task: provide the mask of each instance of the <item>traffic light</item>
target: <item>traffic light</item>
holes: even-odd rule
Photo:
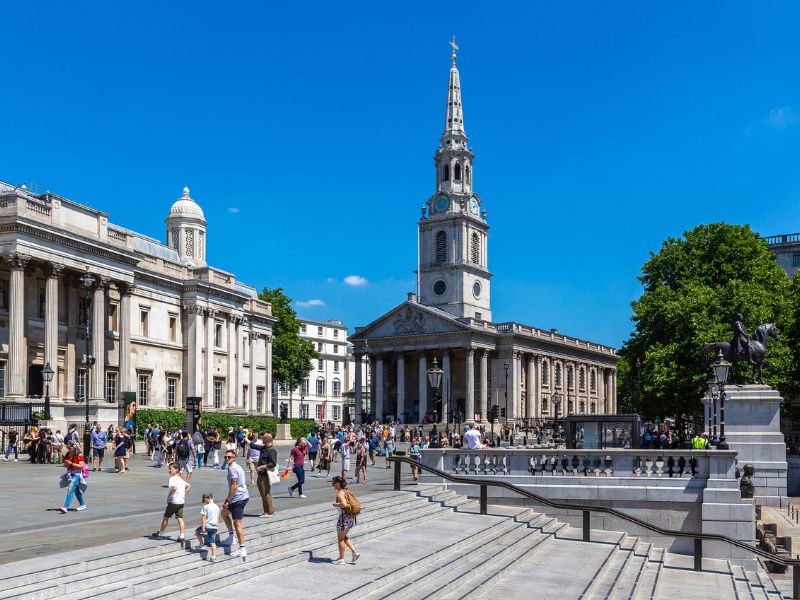
[[[500,411],[500,416],[504,418],[506,417],[506,410],[505,408],[499,409],[499,406],[495,407],[498,408]]]
[[[494,423],[498,418],[500,413],[500,410],[498,405],[493,405],[490,410],[489,413],[489,419],[490,423]]]

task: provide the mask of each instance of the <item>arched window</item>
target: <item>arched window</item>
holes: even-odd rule
[[[465,165],[466,184],[471,185],[471,169],[469,165]]]
[[[549,412],[549,402],[547,397],[543,397],[542,400],[541,405],[543,413],[544,412]]]
[[[447,234],[443,231],[439,231],[436,235],[436,263],[443,263],[447,261]]]
[[[596,374],[594,370],[593,370],[591,371],[590,372],[590,391],[595,392],[596,390]]]
[[[332,395],[337,398],[341,396],[341,383],[339,379],[334,379],[332,382]]]
[[[549,386],[549,364],[547,361],[543,361],[542,366],[542,385]]]
[[[321,377],[319,377],[316,381],[316,395],[319,396],[324,396],[325,394],[325,379]]]
[[[560,387],[561,383],[562,375],[561,370],[561,366],[560,364],[556,364],[555,369],[555,385]]]
[[[456,163],[454,167],[454,180],[456,181],[460,181],[461,179],[461,167],[459,163]]]
[[[585,388],[585,370],[582,366],[579,371],[579,389],[584,390]]]
[[[450,177],[450,172],[449,165],[445,164],[443,170],[443,181],[449,181]]]
[[[568,388],[570,388],[574,387],[574,374],[573,369],[570,365],[567,369],[567,384]]]
[[[473,232],[471,238],[471,258],[472,262],[477,264],[480,263],[480,240],[477,232]]]

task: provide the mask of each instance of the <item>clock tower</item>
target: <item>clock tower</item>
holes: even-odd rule
[[[460,318],[472,318],[491,321],[490,294],[490,279],[492,275],[488,270],[488,226],[481,199],[472,191],[474,155],[468,145],[464,126],[459,72],[456,66],[455,39],[451,43],[453,50],[449,81],[444,132],[434,158],[436,173],[436,191],[422,207],[422,215],[419,223],[419,303],[444,309]]]

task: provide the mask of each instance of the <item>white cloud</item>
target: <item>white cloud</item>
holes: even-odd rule
[[[237,207],[230,207],[226,210],[231,213],[236,214],[240,212],[240,209]]]
[[[297,306],[302,307],[312,307],[325,306],[325,302],[319,299],[310,299],[306,301],[296,301]]]
[[[764,123],[768,126],[775,129],[784,129],[798,122],[798,115],[788,106],[783,106],[772,109],[767,117],[765,118]]]
[[[364,286],[368,284],[368,280],[360,275],[349,275],[343,280],[347,285],[354,286]]]

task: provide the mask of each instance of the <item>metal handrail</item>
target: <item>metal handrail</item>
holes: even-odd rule
[[[633,516],[612,508],[580,504],[572,504],[554,501],[505,481],[475,477],[466,477],[450,474],[410,458],[399,456],[393,456],[386,459],[395,464],[394,477],[394,491],[401,491],[401,464],[406,463],[417,469],[431,473],[450,482],[480,486],[480,514],[485,515],[488,511],[488,503],[487,486],[499,487],[512,491],[544,505],[563,510],[583,511],[583,541],[590,542],[590,518],[592,511],[611,515],[650,531],[669,537],[689,538],[694,540],[694,571],[702,571],[702,541],[719,541],[746,550],[776,563],[793,567],[793,598],[800,598],[800,559],[785,558],[738,540],[719,534],[686,532],[662,528]]]

